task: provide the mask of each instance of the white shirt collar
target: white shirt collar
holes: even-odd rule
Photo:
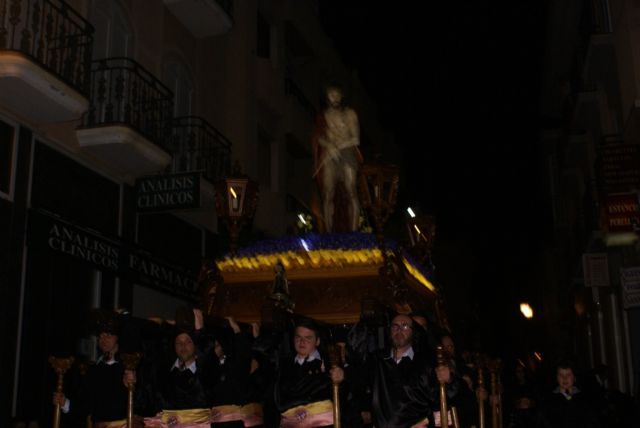
[[[321,357],[318,350],[317,349],[307,357],[299,356],[301,355],[296,355],[295,359],[295,363],[300,364],[298,365],[303,365],[305,361],[309,362],[313,361],[317,359],[321,359]]]
[[[110,360],[105,360],[104,354],[103,354],[96,360],[96,364],[104,364],[109,365],[109,366],[117,363],[118,361],[112,356]]]
[[[569,400],[573,397],[572,396],[580,392],[580,391],[576,386],[572,386],[570,391],[568,394],[565,390],[561,390],[559,386],[557,386],[553,391],[554,393],[558,393],[562,394],[565,398],[565,399]]]
[[[413,360],[414,356],[414,351],[412,347],[410,346],[405,352],[396,359],[395,356],[395,351],[392,347],[391,351],[390,358],[394,359],[394,361],[398,364],[399,364],[403,357],[407,357],[412,360]]]
[[[197,369],[195,360],[193,360],[192,363],[185,367],[188,369],[194,374],[195,374]],[[172,369],[175,368],[181,369],[181,362],[179,358],[177,358],[173,366],[172,365]]]

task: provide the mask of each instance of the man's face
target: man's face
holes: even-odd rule
[[[575,382],[575,377],[572,368],[557,368],[557,380],[559,387],[563,390],[570,390],[573,386]]]
[[[302,357],[306,357],[312,354],[316,350],[319,345],[319,339],[314,331],[305,327],[297,327],[295,331],[294,340],[294,346],[296,351],[298,355]]]
[[[390,328],[391,338],[394,348],[398,349],[406,347],[411,345],[412,343],[413,330],[412,325],[412,320],[409,316],[403,315],[397,315],[392,321]]]
[[[179,359],[183,362],[189,362],[195,358],[195,346],[190,336],[186,333],[182,333],[176,337],[175,342],[175,352]]]
[[[214,351],[216,355],[218,358],[222,358],[224,355],[224,351],[220,343],[216,340],[214,346]]]
[[[342,102],[343,96],[342,92],[339,89],[335,88],[329,88],[327,91],[327,98],[328,102],[331,107],[338,107],[340,106]]]
[[[452,339],[448,336],[444,336],[441,341],[442,342],[442,346],[445,352],[452,358],[455,354],[455,346]]]
[[[98,338],[98,347],[102,353],[109,353],[114,354],[117,350],[118,336],[107,332],[101,332]]]

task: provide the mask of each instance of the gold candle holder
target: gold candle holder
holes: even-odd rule
[[[484,388],[484,372],[483,372],[485,360],[479,353],[475,357],[478,376],[477,389]],[[481,395],[477,395],[478,407],[478,412],[479,428],[485,428],[485,418],[484,399]]]
[[[143,355],[142,353],[137,352],[135,353],[122,353],[120,356],[125,369],[128,370],[135,371]],[[127,428],[133,428],[133,410],[134,406],[133,403],[133,399],[135,388],[135,383],[128,383],[127,387],[128,389],[127,417]]]
[[[64,384],[64,376],[66,372],[70,369],[74,361],[74,357],[62,358],[57,358],[53,356],[48,357],[48,361],[54,370],[57,375],[56,393],[62,393]],[[53,428],[60,428],[61,409],[60,405],[56,404],[54,408],[53,424]]]
[[[333,414],[334,428],[341,428],[341,415],[340,408],[339,387],[339,383],[333,382],[332,385],[332,394]],[[330,366],[332,368],[340,367],[342,363],[341,352],[341,348],[337,345],[329,345],[328,350],[328,354]]]
[[[445,382],[441,381],[439,383],[440,407],[440,413],[441,427],[448,427],[448,412],[446,391],[446,387]],[[439,344],[436,349],[437,366],[448,366],[447,362],[447,358],[444,351],[443,347]]]
[[[497,360],[493,360],[488,363],[488,368],[490,373],[491,391],[491,395],[497,398],[491,399],[492,417],[492,428],[501,428],[501,408],[499,386],[499,372],[501,368],[501,362],[498,358]]]

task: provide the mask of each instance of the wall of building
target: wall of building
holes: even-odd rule
[[[547,166],[552,214],[549,226],[554,238],[547,243],[547,252],[560,255],[562,262],[550,264],[545,271],[546,283],[555,285],[556,291],[548,297],[557,308],[550,316],[550,323],[558,319],[560,328],[555,332],[562,352],[577,357],[581,366],[587,368],[600,364],[607,364],[608,387],[634,394],[638,394],[638,368],[640,364],[640,344],[637,339],[640,326],[637,321],[638,308],[625,309],[622,304],[623,295],[620,280],[620,269],[638,265],[638,241],[612,245],[601,216],[606,192],[602,186],[597,166],[600,148],[606,145],[627,144],[640,144],[636,103],[639,78],[637,73],[638,49],[636,30],[639,15],[634,1],[615,1],[551,2],[546,77],[541,113],[547,119],[549,127],[542,139]],[[610,281],[609,286],[586,288],[582,255],[601,252],[607,255]],[[639,191],[632,188],[620,191]]]

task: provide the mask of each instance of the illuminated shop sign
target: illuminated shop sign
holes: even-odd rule
[[[640,210],[638,193],[634,192],[609,195],[606,196],[604,207],[604,228],[607,233],[623,233],[628,232],[637,233],[640,229]]]

